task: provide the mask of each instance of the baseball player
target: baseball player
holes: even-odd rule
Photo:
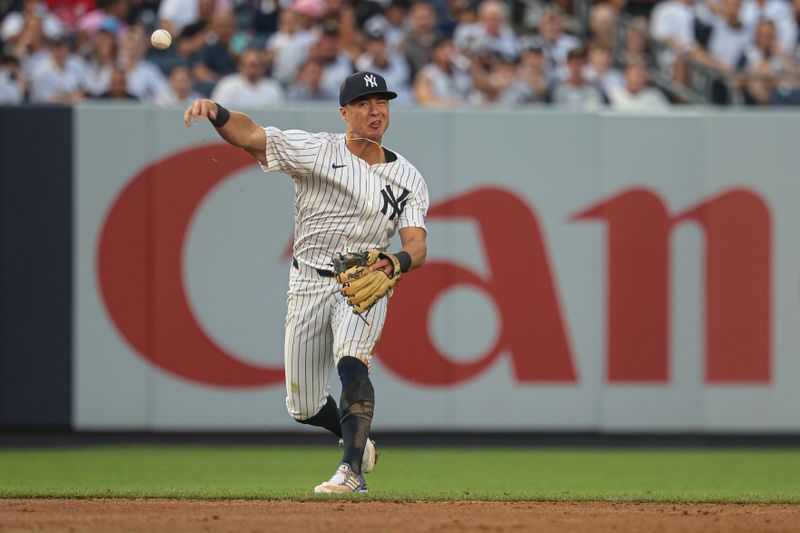
[[[294,255],[290,272],[284,353],[288,413],[299,422],[328,429],[343,440],[344,450],[340,464],[331,479],[314,487],[317,493],[367,492],[363,474],[372,470],[376,456],[374,442],[368,438],[374,410],[374,390],[369,377],[370,360],[386,319],[388,301],[400,276],[423,265],[427,253],[425,218],[429,203],[427,187],[419,171],[400,155],[384,147],[381,140],[389,125],[389,100],[396,97],[379,74],[360,72],[350,75],[341,85],[339,98],[340,114],[345,123],[345,133],[312,133],[259,126],[245,113],[228,110],[211,100],[197,99],[185,112],[184,121],[187,126],[207,117],[223,140],[250,153],[266,172],[281,172],[290,175],[295,187]],[[329,375],[335,363],[343,388],[339,405],[329,393]],[[402,249],[388,254],[389,239],[399,230]]]

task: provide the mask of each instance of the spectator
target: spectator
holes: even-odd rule
[[[308,59],[301,67],[295,80],[287,89],[287,99],[294,101],[336,101],[322,93],[321,83],[323,68],[320,62],[314,59]]]
[[[204,97],[201,94],[193,89],[193,83],[188,66],[184,65],[177,65],[170,70],[169,81],[169,91],[165,93],[157,100],[157,104],[162,106],[169,107],[185,108],[196,99]]]
[[[259,47],[265,42],[265,38],[277,31],[278,22],[279,16],[282,6],[287,6],[289,3],[281,0],[270,0],[246,1],[236,0],[234,3],[238,21],[241,29],[257,36],[257,42]]]
[[[342,9],[344,5],[344,0],[322,0],[322,7],[323,13],[319,16],[320,24],[324,22],[338,24]]]
[[[695,56],[702,61],[716,68],[730,73],[736,70],[748,46],[750,39],[750,34],[739,18],[742,0],[721,0],[716,15],[712,16],[710,32],[706,47],[707,53],[700,49],[695,49]]]
[[[786,0],[743,0],[739,16],[741,21],[750,33],[751,41],[755,39],[756,28],[759,22],[764,19],[771,20],[775,25],[779,46],[782,52],[786,54],[794,53],[798,38],[798,25],[791,3]]]
[[[83,99],[84,95],[86,68],[85,62],[77,56],[71,53],[70,46],[71,41],[66,35],[53,37],[49,41],[49,57],[37,65],[31,79],[31,103],[54,103],[71,104]]]
[[[613,87],[608,94],[612,109],[620,111],[633,111],[638,112],[663,111],[669,109],[669,103],[665,96],[656,88],[648,87],[649,77],[646,64],[642,61],[637,61],[630,64],[625,68],[624,77],[625,81],[624,85]]]
[[[408,12],[408,4],[407,0],[391,0],[384,8],[383,13],[374,15],[367,20],[364,25],[364,30],[368,32],[379,32],[383,34],[390,52],[395,52],[399,51],[401,42],[408,30],[407,18]]]
[[[791,4],[792,6],[792,17],[794,18],[795,24],[800,29],[800,0],[792,0]],[[790,52],[795,58],[796,63],[800,64],[800,34],[792,45],[792,49]]]
[[[432,53],[432,62],[424,66],[415,79],[414,88],[414,94],[418,103],[426,107],[456,107],[466,102],[472,86],[471,78],[469,72],[470,65],[468,59],[459,54],[451,39],[442,37],[434,45]]]
[[[19,60],[12,56],[7,56],[0,54],[0,105],[17,105],[23,103],[27,87],[25,79]]]
[[[111,32],[116,36],[126,27],[126,22],[130,9],[130,0],[97,0],[97,8],[89,12],[77,20],[77,28],[80,34],[79,40],[81,43],[92,38],[97,31],[104,29]]]
[[[327,12],[320,25],[324,33],[326,27],[335,28],[338,36],[338,41],[337,46],[340,52],[345,54],[352,60],[361,52],[360,45],[360,39],[361,35],[355,11],[350,3],[343,0],[326,0]]]
[[[163,74],[157,66],[144,58],[148,43],[148,38],[142,25],[133,25],[122,31],[120,43],[119,62],[121,67],[125,69],[127,81],[127,91],[143,102],[155,102],[166,94],[169,89],[168,84]]]
[[[615,45],[616,37],[616,30],[619,18],[617,10],[609,3],[605,2],[601,2],[593,5],[590,12],[590,30],[594,41],[600,45],[613,50]]]
[[[585,79],[602,90],[605,95],[609,95],[612,89],[625,85],[625,78],[620,71],[612,66],[613,59],[611,49],[597,42],[594,42],[589,44],[588,55],[588,63],[584,71],[584,75]]]
[[[364,27],[364,22],[374,16],[382,13],[384,5],[388,2],[384,0],[350,0],[348,3],[352,6],[354,14],[356,18],[356,23],[357,27]]]
[[[31,80],[33,72],[34,72],[39,64],[49,59],[50,53],[45,41],[45,37],[43,33],[41,18],[36,17],[30,17],[25,20],[24,27],[15,44],[12,48],[12,54],[21,61],[26,80]]]
[[[322,13],[322,7],[317,5],[314,0],[298,0],[291,9],[286,9],[281,12],[278,24],[278,31],[269,38],[266,44],[266,54],[267,60],[272,66],[272,77],[284,84],[291,82],[295,77],[300,66],[306,61],[310,49],[318,38],[317,33],[313,30],[317,14]]]
[[[446,9],[443,13],[439,12],[438,30],[444,35],[452,37],[456,29],[459,25],[468,26],[477,23],[478,18],[477,13],[478,0],[446,0]]]
[[[338,26],[329,22],[323,24],[322,33],[310,51],[310,57],[320,62],[323,67],[321,86],[323,93],[326,97],[331,99],[338,98],[340,87],[345,78],[354,71],[350,58],[340,51]]]
[[[95,9],[95,0],[47,0],[47,5],[51,13],[58,18],[62,24],[64,29],[75,29],[78,19]],[[0,14],[1,19],[3,14]]]
[[[667,0],[657,3],[650,18],[650,31],[656,39],[662,40],[671,48],[680,52],[687,52],[695,46],[694,29],[694,22],[695,18],[691,0]]]
[[[472,43],[479,40],[485,42],[485,46],[494,53],[507,57],[516,57],[519,53],[519,44],[515,34],[508,24],[508,9],[506,4],[497,0],[483,0],[478,9],[478,23],[460,24],[455,30],[453,38],[454,43],[460,50],[469,50]]]
[[[43,35],[47,38],[57,37],[65,33],[66,29],[59,19],[47,10],[46,3],[36,0],[23,0],[19,11],[12,11],[3,19],[0,28],[0,39],[12,45],[16,45],[18,40],[24,35],[24,31],[33,19],[37,21]]]
[[[584,78],[583,73],[586,63],[586,48],[580,47],[570,51],[567,56],[566,64],[568,75],[565,81],[556,87],[553,96],[553,103],[572,111],[591,111],[600,109],[603,104],[603,96],[599,89],[592,85]]]
[[[648,30],[648,22],[646,18],[642,16],[638,16],[631,19],[630,23],[624,35],[623,49],[621,52],[621,60],[623,64],[643,59],[649,55]]]
[[[530,30],[537,28],[545,10],[553,7],[553,3],[548,0],[517,0],[512,3],[513,11],[513,16],[515,23],[527,33]]]
[[[545,54],[542,43],[537,39],[527,39],[522,41],[522,50],[519,70],[520,78],[527,86],[526,97],[522,103],[550,103],[552,98],[551,89],[554,81],[552,72],[548,70],[549,62]]]
[[[695,18],[692,6],[693,0],[666,0],[656,5],[651,15],[650,32],[654,38],[664,42],[670,48],[661,53],[658,59],[663,75],[683,85],[686,79],[685,63],[681,56],[696,50],[695,33]]]
[[[184,58],[189,58],[199,53],[212,30],[211,20],[215,10],[215,0],[198,0],[198,11],[197,20],[185,26],[182,30],[177,41],[176,46],[178,55]]]
[[[539,36],[541,39],[545,54],[550,63],[550,69],[556,72],[561,70],[561,76],[566,76],[565,67],[567,56],[570,51],[580,46],[581,42],[578,38],[565,32],[562,19],[559,13],[553,9],[549,9],[544,13],[539,22]]]
[[[234,108],[276,106],[282,104],[284,100],[284,95],[281,86],[275,81],[265,77],[265,67],[259,52],[250,48],[241,54],[239,62],[239,73],[227,75],[221,79],[213,91],[211,99],[225,106]]]
[[[108,90],[98,96],[101,99],[107,100],[128,101],[134,101],[138,100],[135,96],[128,92],[127,85],[127,75],[125,69],[116,66],[111,72],[110,77]]]
[[[325,0],[292,0],[288,9],[290,9],[297,14],[305,16],[315,24],[322,20],[328,13],[329,7]],[[308,24],[303,24],[304,27],[308,28]]]
[[[160,6],[161,0],[129,0],[130,6],[129,12],[125,22],[130,23],[143,23],[149,28],[154,29],[158,27],[158,17],[157,13]],[[219,0],[219,4],[225,4],[229,0]]]
[[[490,75],[489,80],[492,90],[492,102],[503,105],[514,105],[528,103],[531,97],[531,86],[524,81],[520,75],[519,60],[516,56],[504,56],[500,55]]]
[[[93,45],[92,50],[87,59],[88,61],[86,75],[87,90],[93,95],[101,95],[109,89],[109,85],[112,72],[117,64],[118,55],[117,44],[116,40],[113,34],[105,30],[100,30],[94,36],[92,40]]]
[[[395,105],[412,103],[412,97],[410,91],[410,69],[404,57],[398,53],[390,52],[384,35],[378,31],[367,32],[365,52],[355,61],[356,70],[363,71],[369,71],[377,73],[384,77],[388,86],[398,94]]]
[[[161,0],[158,11],[159,27],[166,29],[173,35],[181,35],[183,28],[197,21],[199,13],[198,0]]]
[[[193,66],[193,76],[200,81],[212,83],[227,75],[237,73],[236,58],[237,54],[232,49],[232,40],[237,31],[237,27],[235,17],[231,11],[218,10],[213,13],[211,20],[211,31],[206,42],[200,50]]]
[[[757,25],[754,44],[749,47],[745,55],[746,70],[748,74],[747,87],[747,93],[754,103],[762,105],[773,103],[776,90],[780,88],[784,92],[797,90],[797,67],[789,56],[783,52],[779,43],[775,23],[768,19],[763,19]]]
[[[410,29],[400,44],[400,51],[406,58],[411,69],[411,76],[414,80],[418,72],[432,60],[432,50],[435,44],[441,39],[442,35],[436,28],[437,24],[437,17],[433,6],[425,2],[414,3],[409,12]]]
[[[493,81],[493,75],[502,56],[492,50],[487,39],[481,37],[473,40],[470,47],[463,56],[455,55],[455,61],[469,66],[469,73],[471,77],[471,88],[468,98],[468,103],[472,105],[484,105],[493,103],[496,99],[498,90]],[[463,61],[462,57],[468,58],[468,62]]]

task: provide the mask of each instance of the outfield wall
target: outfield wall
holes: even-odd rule
[[[426,176],[431,196],[428,265],[404,279],[391,305],[388,322],[371,371],[377,393],[375,430],[800,432],[800,297],[800,187],[795,156],[800,114],[689,112],[660,115],[570,114],[546,111],[401,111],[394,113],[386,145],[409,158]],[[179,110],[80,106],[74,110],[72,424],[76,429],[195,430],[306,430],[285,415],[282,367],[283,325],[293,217],[293,189],[287,176],[263,174],[245,153],[221,144],[210,126],[186,129]],[[343,125],[334,108],[264,110],[251,114],[260,122],[284,128],[339,131]]]

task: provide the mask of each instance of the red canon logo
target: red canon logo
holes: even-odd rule
[[[98,256],[99,283],[106,306],[117,328],[138,353],[162,369],[180,377],[205,384],[235,387],[260,386],[284,381],[283,369],[258,366],[243,361],[228,353],[211,340],[196,319],[188,303],[183,280],[182,257],[190,220],[198,205],[211,189],[240,169],[253,164],[252,156],[227,145],[215,144],[182,151],[152,164],[133,177],[112,205],[102,230]]]
[[[706,381],[710,383],[768,383],[771,378],[772,272],[771,221],[768,207],[754,190],[730,189],[672,217],[657,194],[645,189],[629,189],[575,214],[571,222],[604,222],[607,234],[607,381],[663,383],[668,381],[670,290],[670,235],[677,223],[696,221],[705,232],[705,309]],[[431,261],[404,281],[392,303],[392,318],[387,323],[377,355],[397,375],[418,385],[451,386],[482,374],[503,352],[510,355],[516,381],[523,383],[575,383],[578,379],[549,261],[546,242],[534,211],[516,195],[498,188],[481,188],[435,204],[429,211],[429,219],[469,218],[477,222],[490,271],[485,278],[456,263]],[[117,328],[138,353],[167,372],[202,384],[229,387],[253,387],[283,382],[283,369],[246,363],[213,343],[195,318],[186,296],[182,273],[183,251],[191,216],[212,188],[252,162],[251,156],[227,145],[214,144],[182,151],[154,163],[135,175],[113,204],[102,229],[98,255],[98,275],[104,302]],[[461,284],[477,288],[493,299],[499,312],[501,328],[496,344],[482,358],[466,363],[453,361],[437,350],[428,331],[428,316],[437,297]]]

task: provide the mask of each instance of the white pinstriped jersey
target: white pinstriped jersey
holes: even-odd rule
[[[282,131],[273,127],[265,128],[267,166],[261,165],[265,172],[276,171],[291,175],[295,186],[295,220],[294,255],[299,261],[315,268],[330,269],[332,259],[337,252],[360,251],[372,248],[386,250],[390,239],[398,230],[407,227],[425,227],[425,218],[429,203],[427,187],[419,171],[398,153],[396,161],[371,165],[350,152],[346,146],[344,134],[310,133],[299,130]]]

